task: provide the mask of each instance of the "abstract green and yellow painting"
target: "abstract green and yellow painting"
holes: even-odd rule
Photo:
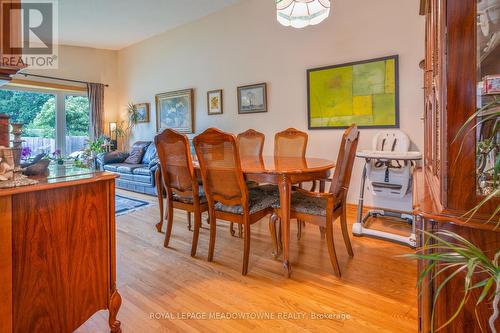
[[[362,128],[390,128],[399,127],[398,64],[398,55],[389,57],[381,58],[346,64],[311,69],[307,70],[308,90],[308,115],[309,129],[334,128],[345,128],[355,123]]]

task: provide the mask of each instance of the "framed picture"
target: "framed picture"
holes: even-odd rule
[[[345,128],[354,123],[360,128],[399,128],[399,90],[398,55],[393,56],[307,70],[308,108],[308,123],[309,129]]]
[[[254,113],[267,112],[267,84],[265,83],[243,86],[237,88],[238,102],[238,113],[241,114]]]
[[[222,114],[223,112],[223,93],[222,89],[217,90],[207,91],[207,109],[208,115],[215,115]]]
[[[159,132],[165,129],[170,128],[174,129],[182,133],[194,133],[193,89],[188,89],[184,90],[174,91],[156,95],[156,108],[157,130]]]
[[[150,104],[148,103],[140,103],[142,104],[138,104],[134,105],[135,110],[136,109],[138,117],[137,120],[138,123],[148,123],[150,120]]]

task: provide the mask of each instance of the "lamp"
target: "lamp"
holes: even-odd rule
[[[116,150],[117,148],[117,123],[115,122],[110,122],[109,125],[109,133],[111,141],[112,150]],[[114,134],[114,140],[113,137],[113,132]]]
[[[109,125],[109,130],[110,138],[113,138],[113,132],[115,136],[114,139],[115,140],[117,139],[117,135],[116,131],[117,127],[117,123],[115,122],[110,122]]]
[[[285,26],[291,26],[295,28],[302,28],[311,25],[317,25],[329,16],[330,8],[330,0],[276,0],[277,15],[277,19],[279,23]]]

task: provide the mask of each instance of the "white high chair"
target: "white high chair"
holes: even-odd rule
[[[414,220],[412,213],[404,213],[387,209],[381,209],[371,210],[363,217],[362,215],[365,185],[368,180],[368,188],[374,196],[378,195],[395,199],[402,199],[411,189],[413,162],[421,159],[422,155],[420,152],[409,152],[410,141],[407,135],[403,132],[399,130],[386,130],[378,133],[374,138],[371,151],[366,150],[360,151],[355,156],[365,159],[365,165],[363,171],[358,209],[357,222],[353,224],[353,234],[357,236],[366,235],[394,241],[415,247],[416,245]],[[379,216],[389,216],[403,219],[408,223],[412,225],[412,230],[410,236],[403,236],[368,228],[365,224],[370,217],[377,217]]]

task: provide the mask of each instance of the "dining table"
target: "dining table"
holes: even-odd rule
[[[311,182],[317,180],[323,180],[329,178],[331,171],[335,166],[335,162],[330,160],[318,158],[302,157],[264,156],[240,156],[242,170],[246,180],[251,181],[261,184],[273,184],[278,187],[280,198],[281,233],[283,246],[282,256],[284,273],[286,277],[290,277],[292,270],[289,257],[290,243],[290,211],[291,205],[292,185],[307,182]],[[160,208],[161,222],[164,218],[163,209],[163,184],[159,167],[155,175]],[[195,159],[192,164],[199,176],[199,163]]]

